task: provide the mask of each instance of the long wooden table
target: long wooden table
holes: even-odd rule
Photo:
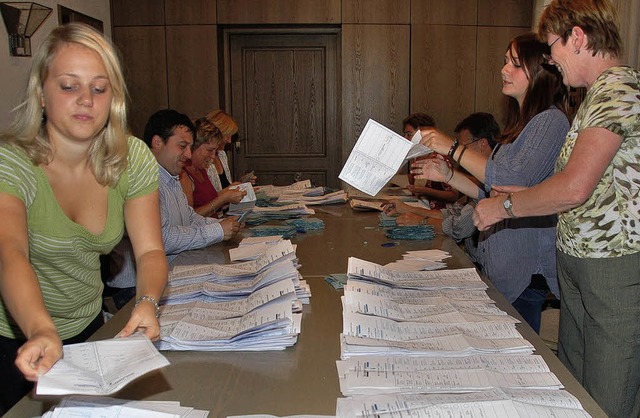
[[[335,415],[336,399],[341,396],[335,362],[340,356],[339,339],[342,323],[341,291],[337,291],[323,280],[326,274],[346,272],[348,257],[352,256],[381,264],[397,260],[408,250],[438,248],[449,252],[453,256],[447,262],[449,268],[473,267],[472,263],[454,242],[440,234],[432,241],[392,241],[386,238],[383,231],[378,226],[378,212],[354,212],[346,205],[316,207],[317,217],[325,221],[325,229],[297,235],[291,240],[297,245],[297,254],[302,265],[300,272],[310,285],[312,294],[310,305],[304,307],[301,333],[296,345],[280,352],[163,352],[172,364],[163,370],[151,373],[131,383],[115,396],[122,399],[178,400],[184,405],[211,411],[210,417],[261,413],[282,416],[298,414]],[[606,417],[604,413],[530,327],[524,323],[518,325],[519,332],[532,343],[567,389],[581,401],[585,409],[594,417]],[[207,262],[222,262],[229,259],[227,249],[237,246],[235,241],[183,254],[171,263],[175,265]],[[36,398],[28,395],[4,416],[9,417],[30,417],[42,414],[57,402],[59,398]],[[110,338],[117,334],[128,318],[131,308],[129,304],[93,336],[92,340]],[[497,290],[490,284],[489,294],[503,310],[514,316],[518,314]]]

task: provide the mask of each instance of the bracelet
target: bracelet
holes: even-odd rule
[[[453,159],[453,156],[458,147],[459,143],[458,139],[456,138],[455,138],[451,147],[447,154],[449,157],[449,158]]]
[[[160,308],[158,303],[155,298],[152,297],[147,295],[144,295],[137,298],[134,305],[134,308],[138,306],[141,302],[146,301],[147,301],[153,304],[155,308],[156,312],[156,317],[157,319],[160,315]]]
[[[461,164],[461,160],[463,155],[467,148],[468,147],[464,146],[461,148],[461,152],[459,154],[457,162],[459,164]]]
[[[444,183],[451,183],[449,182],[453,179],[455,172],[456,171],[452,168],[450,168],[451,172],[451,173],[448,179],[444,181],[446,182]]]

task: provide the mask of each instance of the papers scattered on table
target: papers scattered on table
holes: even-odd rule
[[[95,417],[106,418],[119,418],[124,417],[147,418],[208,418],[209,411],[199,410],[189,407],[181,406],[180,402],[175,401],[133,401],[110,398],[92,397],[70,397],[62,400],[60,404],[44,414],[42,418],[77,418],[84,417],[91,418]]]
[[[135,379],[149,372],[169,365],[168,360],[158,352],[148,338],[141,334],[137,334],[126,338],[117,338],[100,341],[67,345],[63,346],[64,356],[45,374],[39,377],[36,387],[36,395],[61,395],[72,394],[95,395],[108,395],[116,392]]]
[[[406,159],[428,154],[433,151],[420,144],[421,136],[419,130],[409,142],[403,137],[373,120],[369,119],[350,154],[338,178],[373,197],[390,181]]]

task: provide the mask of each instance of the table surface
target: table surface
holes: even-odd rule
[[[163,352],[172,365],[137,379],[114,396],[122,399],[179,400],[183,405],[211,411],[210,417],[258,413],[282,416],[298,414],[312,414],[335,415],[336,398],[341,397],[335,361],[340,357],[339,336],[342,326],[341,291],[337,291],[324,281],[324,276],[333,273],[346,273],[348,257],[355,257],[382,264],[400,259],[406,250],[441,249],[449,252],[452,256],[447,262],[449,268],[473,267],[472,263],[454,242],[440,234],[432,241],[392,241],[386,238],[383,231],[378,226],[378,212],[355,212],[347,205],[315,206],[316,216],[325,222],[325,229],[296,235],[291,241],[297,245],[297,252],[301,265],[300,272],[312,289],[311,304],[304,307],[301,333],[295,345],[283,351],[267,352]],[[585,410],[595,417],[607,416],[529,326],[523,323],[517,326],[522,335],[534,344],[537,354],[541,355],[566,388],[580,400]],[[219,244],[207,248],[182,254],[172,264],[184,264],[228,261],[228,249],[237,246],[237,240]],[[30,395],[22,399],[5,417],[30,417],[40,415],[58,402],[59,398],[34,397]],[[91,340],[114,337],[125,323],[131,309],[131,302],[94,335]],[[501,308],[513,316],[520,317],[498,291],[491,285],[487,293]],[[392,246],[382,244],[394,242]]]

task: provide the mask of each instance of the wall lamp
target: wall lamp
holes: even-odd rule
[[[10,56],[20,56],[24,57],[31,56],[31,49],[30,38],[52,12],[51,8],[32,2],[4,2],[0,4],[1,13],[9,36]]]

